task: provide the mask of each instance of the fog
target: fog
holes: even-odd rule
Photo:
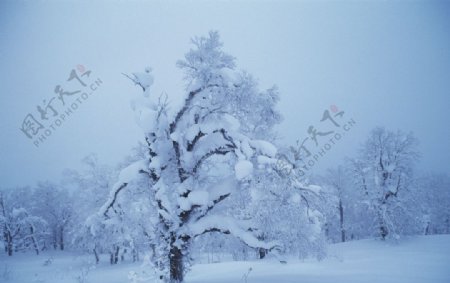
[[[40,180],[58,180],[65,168],[81,168],[81,158],[94,151],[102,162],[113,164],[121,160],[144,135],[134,122],[129,100],[141,90],[122,74],[143,71],[146,66],[152,66],[155,81],[151,92],[155,95],[166,92],[175,111],[183,98],[183,75],[175,64],[189,50],[191,37],[205,35],[211,30],[218,30],[224,43],[224,50],[237,58],[238,67],[258,78],[261,88],[269,88],[275,83],[280,91],[279,109],[285,118],[278,130],[281,144],[292,144],[308,136],[307,130],[310,125],[319,126],[324,110],[333,105],[345,112],[344,117],[356,121],[355,125],[312,169],[314,174],[343,162],[345,156],[353,156],[372,128],[380,125],[392,130],[412,131],[420,141],[421,161],[418,169],[426,171],[448,172],[450,161],[448,115],[450,80],[450,5],[436,2],[339,2],[288,2],[224,1],[213,4],[205,1],[188,1],[183,3],[106,1],[93,3],[85,2],[1,1],[0,6],[0,131],[0,177],[3,187],[31,185]],[[27,113],[38,115],[37,107],[55,96],[55,86],[64,85],[70,73],[79,64],[90,70],[92,78],[100,78],[102,82],[98,89],[43,142],[37,146],[20,129]]]

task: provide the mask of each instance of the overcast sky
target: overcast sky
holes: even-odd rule
[[[64,168],[80,168],[82,158],[92,152],[97,153],[101,161],[114,165],[124,157],[143,135],[135,124],[129,104],[130,98],[140,91],[120,73],[130,73],[151,66],[155,77],[152,94],[167,92],[174,110],[183,98],[182,74],[174,64],[190,49],[190,38],[207,34],[209,30],[218,30],[224,43],[224,50],[237,58],[238,68],[246,70],[258,78],[261,88],[267,88],[275,84],[279,87],[281,99],[279,109],[285,118],[278,130],[284,144],[291,144],[308,136],[307,130],[310,124],[320,129],[323,111],[333,105],[345,112],[343,120],[353,118],[356,124],[314,167],[315,172],[337,165],[347,156],[354,156],[358,147],[373,127],[381,125],[394,130],[413,131],[420,141],[421,160],[419,170],[449,173],[450,155],[450,128],[449,124],[450,84],[450,4],[443,2],[333,2],[225,1],[212,4],[201,1],[169,2],[89,2],[0,1],[0,171],[1,187],[32,185],[39,180],[58,180]],[[39,117],[37,107],[55,97],[54,89],[58,84],[70,90],[71,83],[66,81],[70,73],[79,64],[92,72],[90,78],[100,78],[103,83],[38,147],[20,130],[27,113]]]

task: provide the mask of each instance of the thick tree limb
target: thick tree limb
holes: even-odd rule
[[[228,194],[221,195],[216,199],[214,200],[212,205],[209,205],[204,213],[196,218],[196,222],[197,221],[206,216],[216,205],[224,200],[230,196],[230,193],[226,193]]]

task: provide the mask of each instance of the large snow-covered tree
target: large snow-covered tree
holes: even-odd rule
[[[262,139],[281,118],[274,108],[277,98],[277,92],[275,88],[260,92],[253,78],[246,73],[235,71],[235,61],[233,57],[223,52],[218,32],[210,32],[208,37],[196,38],[192,40],[194,46],[177,65],[185,72],[186,97],[180,109],[172,116],[168,113],[167,104],[149,91],[154,80],[149,67],[142,73],[137,73],[129,77],[143,89],[143,96],[134,100],[132,104],[137,123],[144,130],[147,147],[147,156],[122,170],[119,179],[110,192],[110,197],[100,210],[99,214],[91,219],[91,223],[112,221],[120,212],[119,203],[126,201],[124,192],[145,177],[148,181],[148,190],[152,193],[148,205],[154,207],[157,215],[148,221],[154,221],[153,241],[155,245],[154,266],[160,273],[159,277],[166,282],[182,282],[189,263],[191,243],[195,238],[210,232],[216,232],[233,235],[250,247],[270,250],[277,247],[277,243],[259,240],[253,232],[252,220],[217,213],[217,208],[234,193],[240,190],[251,177],[256,167],[271,166],[269,162],[258,161],[276,158],[277,151],[274,145]]]
[[[417,139],[411,134],[406,134],[400,131],[393,132],[381,127],[377,127],[371,131],[369,137],[361,150],[359,158],[352,161],[352,167],[355,180],[364,193],[365,200],[370,210],[376,215],[375,224],[379,236],[383,239],[389,236],[394,237],[396,234],[395,216],[403,207],[399,195],[406,192],[412,178],[412,172],[414,163],[418,157],[417,147]]]

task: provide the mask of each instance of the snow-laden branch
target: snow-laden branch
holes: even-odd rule
[[[196,221],[204,217],[218,204],[229,197],[233,189],[235,189],[236,185],[235,181],[231,179],[223,179],[214,186],[206,190],[193,191],[189,190],[183,193],[178,200],[178,205],[181,211],[179,215],[180,219],[182,219],[182,226],[190,221],[192,213],[198,213],[192,221]]]
[[[146,170],[148,169],[147,160],[140,160],[131,164],[127,167],[123,169],[119,175],[118,181],[115,184],[110,192],[108,199],[100,209],[99,211],[103,216],[108,217],[109,210],[113,207],[117,200],[119,194],[123,189],[127,187],[128,183],[133,182],[131,181],[136,180],[139,175],[143,173],[149,174]]]
[[[229,217],[213,215],[210,215],[190,224],[189,228],[193,236],[196,237],[202,235],[206,233],[215,232],[219,232],[225,234],[229,234],[239,239],[248,246],[254,248],[262,248],[267,250],[271,250],[280,246],[276,241],[269,242],[265,242],[257,239],[252,233],[248,231],[251,227],[241,227],[244,225],[239,225],[236,219]]]
[[[176,129],[179,122],[187,110],[191,108],[192,101],[197,94],[208,88],[213,87],[219,87],[219,85],[215,84],[208,84],[203,87],[190,91],[187,98],[186,98],[182,108],[180,109],[172,123],[170,125],[170,134],[174,133]]]

